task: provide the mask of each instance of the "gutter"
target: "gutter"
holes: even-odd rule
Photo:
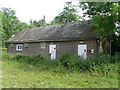
[[[86,38],[82,39],[84,38],[78,39],[62,39],[50,40],[36,40],[24,41],[6,41],[6,43],[27,43],[40,42],[54,42],[67,41],[73,41],[84,40],[88,39],[87,40],[99,39],[94,37],[93,37],[91,38]]]

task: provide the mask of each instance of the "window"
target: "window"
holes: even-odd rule
[[[14,44],[10,44],[10,47],[13,48],[14,46]]]
[[[23,45],[21,44],[17,44],[16,47],[17,52],[18,51],[22,51],[23,49]]]
[[[45,48],[45,43],[41,43],[41,48]]]
[[[28,44],[26,43],[24,43],[24,47],[27,48],[28,48]]]

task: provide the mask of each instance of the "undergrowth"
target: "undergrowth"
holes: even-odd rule
[[[27,64],[38,67],[43,66],[44,66],[44,69],[49,69],[53,68],[62,67],[66,68],[68,70],[73,71],[71,70],[83,71],[87,71],[91,72],[95,71],[100,72],[108,72],[112,70],[111,68],[111,64],[119,63],[120,61],[120,53],[116,53],[112,58],[109,57],[104,54],[97,54],[92,57],[88,58],[84,60],[84,59],[77,55],[73,55],[70,53],[65,53],[61,55],[58,59],[52,60],[47,59],[40,55],[31,56],[19,55],[12,55],[5,53],[7,54],[3,54],[2,59],[3,60],[10,60],[19,62],[24,63],[27,65]]]
[[[47,59],[40,55],[33,56],[17,55],[12,55],[5,53],[2,56],[3,71],[2,76],[3,82],[3,86],[1,87],[13,88],[13,87],[17,88],[26,87],[32,88],[31,87],[35,88],[39,88],[41,87],[46,88],[50,87],[53,88],[57,87],[56,88],[81,88],[98,88],[102,87],[111,88],[118,88],[118,75],[119,69],[118,64],[120,60],[119,56],[120,54],[119,53],[115,53],[117,54],[111,58],[103,54],[96,54],[96,55],[85,60],[80,57],[77,55],[73,55],[69,53],[65,53],[55,60],[51,60]]]

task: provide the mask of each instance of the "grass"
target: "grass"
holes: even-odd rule
[[[48,68],[43,65],[37,66],[37,67],[30,64],[23,63],[17,62],[19,61],[8,60],[3,57],[4,60],[0,61],[0,64],[2,64],[2,88],[118,88],[118,74],[117,70],[118,68],[118,64],[110,64],[111,69],[106,75],[106,71],[105,73],[100,71],[91,71],[93,72],[86,71],[84,72],[76,70],[69,70],[66,68],[62,66],[53,67],[49,68],[48,66]],[[8,57],[7,54],[6,57]],[[11,59],[11,57],[8,58]]]
[[[27,88],[27,87],[32,88],[92,88],[90,87],[97,88],[103,88],[101,87],[108,88],[114,88],[118,87],[118,79],[116,73],[112,72],[110,74],[112,75],[108,76],[104,76],[98,73],[92,73],[92,74],[88,72],[81,73],[76,71],[70,72],[69,71],[65,73],[58,73],[54,72],[54,69],[50,70],[45,70],[41,71],[39,68],[31,66],[32,65],[27,65],[27,66],[23,64],[18,62],[8,61],[4,61],[3,64],[3,80],[2,82],[3,88],[18,88],[22,87]],[[56,68],[59,69],[59,68],[60,67]]]
[[[42,70],[39,68],[29,65],[24,64],[22,63],[11,61],[2,61],[4,62],[0,62],[1,63],[3,64],[2,84],[2,87],[5,88],[117,88],[118,86],[118,77],[117,73],[113,71],[109,72],[110,75],[106,76],[102,75],[101,73],[93,72],[94,73],[87,72],[69,71],[65,70],[64,72],[56,72],[56,70],[60,71],[61,67],[57,67],[50,70]],[[118,65],[113,65],[113,68],[116,68],[117,66]]]

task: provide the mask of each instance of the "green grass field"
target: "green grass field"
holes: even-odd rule
[[[116,70],[114,70],[118,68],[118,65],[116,64],[112,64],[110,65],[113,70],[112,70],[106,75],[102,72],[95,72],[95,71],[91,73],[87,71],[86,72],[82,72],[73,70],[68,70],[65,68],[61,66],[60,66],[53,68],[40,69],[44,67],[44,66],[40,65],[42,66],[36,67],[29,64],[21,63],[16,61],[8,60],[2,60],[4,61],[0,61],[0,64],[2,64],[2,77],[1,75],[2,81],[2,88],[118,88],[118,74]]]

